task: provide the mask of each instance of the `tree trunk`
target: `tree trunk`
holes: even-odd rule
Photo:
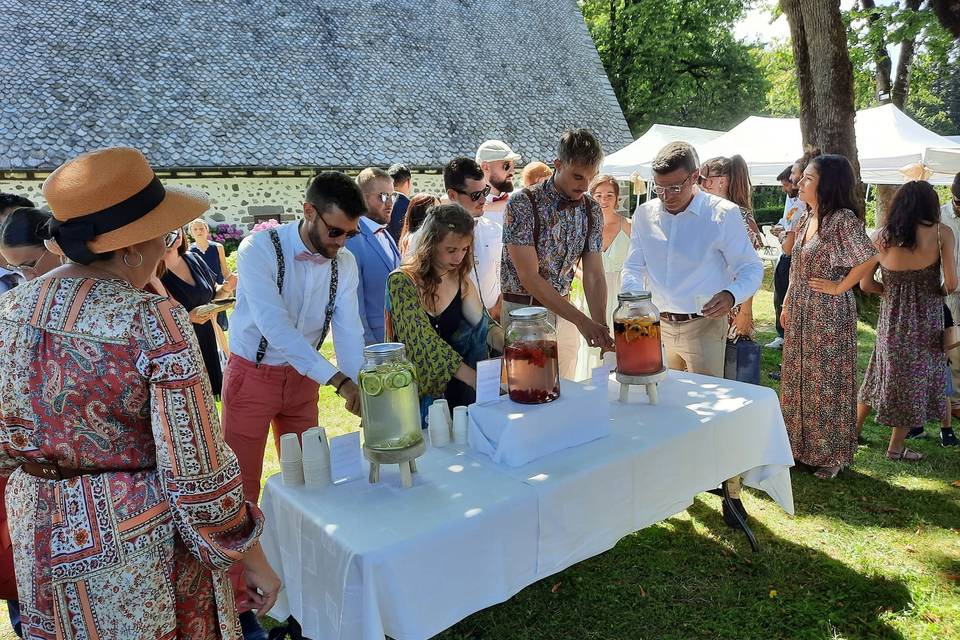
[[[942,25],[958,39],[960,39],[960,0],[930,0],[929,4]]]
[[[815,111],[810,107],[815,101],[810,63],[810,58],[807,47],[805,26],[801,6],[801,0],[780,0],[780,8],[787,17],[791,33],[791,39],[795,62],[798,89],[801,105],[800,122],[803,144],[811,144],[816,136],[817,128]],[[802,150],[798,150],[799,157]]]
[[[888,52],[886,38],[876,43],[873,54],[876,70],[877,97],[880,104],[885,104],[891,100],[892,88],[892,62]],[[876,8],[874,0],[861,0],[862,9],[874,11],[867,20],[874,26],[880,19],[879,13],[875,12]]]
[[[789,19],[796,61],[801,103],[801,127],[804,143],[819,146],[823,152],[845,155],[853,167],[855,175],[860,175],[854,124],[855,115],[852,65],[849,56],[845,27],[842,20],[838,0],[780,0],[780,6]]]

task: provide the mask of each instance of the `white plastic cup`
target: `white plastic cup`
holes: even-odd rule
[[[300,460],[292,461],[281,461],[280,465],[282,478],[284,486],[299,486],[305,483],[303,466]]]
[[[446,399],[441,398],[434,401],[433,405],[435,405],[442,408],[442,414],[447,424],[448,429],[452,428],[452,419],[450,409],[448,403]]]
[[[292,462],[302,460],[302,452],[298,435],[294,433],[290,433],[281,435],[280,442],[280,456],[281,462],[286,461]]]
[[[429,407],[428,414],[428,431],[432,447],[443,447],[450,444],[450,428],[444,413],[446,408],[435,403]]]
[[[304,460],[310,459],[314,460],[319,459],[325,459],[328,466],[330,453],[326,441],[324,430],[319,427],[313,427],[304,432],[302,438],[302,456]]]
[[[463,406],[454,407],[453,414],[453,425],[452,429],[453,437],[454,444],[467,444],[468,416],[467,407]]]

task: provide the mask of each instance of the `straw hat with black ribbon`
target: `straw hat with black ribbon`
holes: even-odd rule
[[[193,220],[209,208],[208,196],[199,191],[179,186],[161,184],[143,154],[134,148],[114,147],[85,153],[61,165],[43,182],[42,191],[53,217],[48,229],[47,248],[53,253],[65,256],[76,263],[89,264],[103,254],[156,238]]]

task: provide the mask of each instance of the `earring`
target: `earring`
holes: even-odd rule
[[[140,267],[143,263],[144,259],[141,253],[134,250],[137,255],[139,260],[136,264],[131,264],[128,260],[129,253],[124,253],[123,257],[123,261],[126,266],[132,269]]]

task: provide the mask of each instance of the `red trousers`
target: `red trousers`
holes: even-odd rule
[[[231,355],[224,373],[222,392],[222,422],[225,440],[237,457],[241,472],[245,499],[256,503],[259,497],[265,448],[270,424],[273,423],[274,443],[279,455],[279,437],[288,433],[302,434],[306,429],[318,425],[318,383],[299,373],[289,365],[257,365],[239,356]],[[241,563],[237,563],[229,570],[237,601],[238,613],[251,609],[246,603],[246,587]]]

